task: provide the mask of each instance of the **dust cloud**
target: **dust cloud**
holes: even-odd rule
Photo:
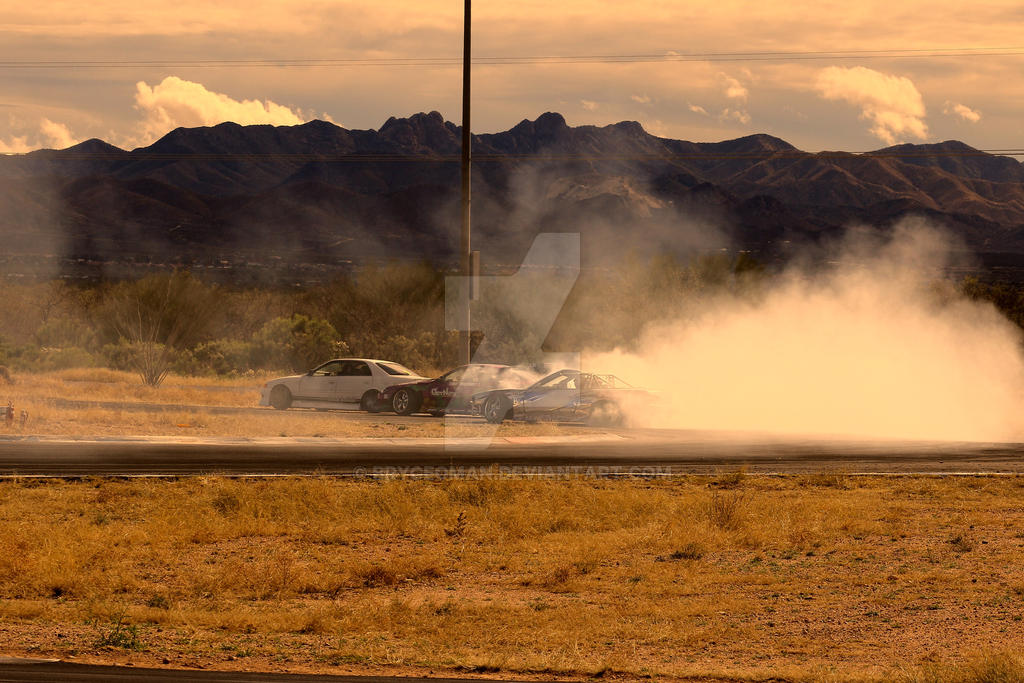
[[[634,411],[630,422],[641,426],[752,431],[865,438],[896,438],[977,441],[1007,441],[1024,439],[1024,360],[1021,331],[988,304],[965,299],[941,274],[952,252],[950,238],[920,222],[908,222],[896,227],[888,240],[848,237],[825,270],[795,265],[753,300],[722,299],[702,305],[682,319],[645,328],[636,352],[584,353],[584,365],[616,374],[658,394],[657,408]]]

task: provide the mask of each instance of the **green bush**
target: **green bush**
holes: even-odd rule
[[[251,344],[251,363],[253,367],[269,369],[287,369],[293,371],[305,371],[326,360],[349,353],[348,345],[338,339],[338,334],[332,325],[324,320],[311,318],[301,314],[295,314],[289,318],[281,317],[270,321],[255,335]]]
[[[97,363],[96,357],[86,349],[72,346],[73,347],[47,347],[41,348],[33,364],[32,370],[44,372],[83,367],[94,367]]]
[[[255,369],[256,365],[253,361],[253,344],[245,341],[225,339],[198,344],[194,349],[179,353],[173,365],[174,372],[185,375],[229,375],[245,373]]]
[[[37,329],[33,336],[36,344],[42,347],[72,347],[91,348],[95,346],[96,334],[93,328],[81,321],[68,317],[63,317],[53,320],[49,320]]]

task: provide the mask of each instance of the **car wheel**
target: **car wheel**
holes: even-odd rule
[[[395,413],[399,415],[408,415],[414,413],[419,409],[421,402],[421,397],[418,393],[408,389],[399,389],[395,394],[392,401],[392,408]]]
[[[276,385],[271,391],[269,401],[271,406],[278,410],[286,410],[292,405],[292,396],[290,390],[285,385]]]
[[[621,426],[624,420],[624,417],[618,404],[611,401],[602,401],[594,404],[588,417],[587,424],[591,426],[604,427]]]
[[[490,423],[499,424],[510,416],[512,406],[508,398],[502,395],[488,397],[484,403],[483,410],[485,419]]]
[[[379,413],[381,410],[378,400],[378,392],[375,390],[369,390],[363,394],[360,403],[360,409],[372,413]]]

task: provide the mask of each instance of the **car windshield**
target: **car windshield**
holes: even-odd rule
[[[542,379],[536,383],[530,388],[537,389],[575,388],[576,384],[577,374],[560,371]]]
[[[397,376],[411,376],[415,374],[410,370],[399,364],[390,362],[378,362],[377,365],[383,370],[390,375]]]
[[[443,375],[439,379],[451,382],[457,382],[462,380],[467,373],[467,366],[461,366],[461,367],[454,369]]]

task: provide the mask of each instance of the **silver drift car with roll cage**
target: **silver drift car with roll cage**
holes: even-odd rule
[[[272,407],[282,411],[292,407],[327,409],[376,410],[378,393],[385,388],[400,382],[424,379],[413,371],[395,362],[375,359],[348,358],[330,360],[304,374],[279,378],[268,381],[262,389],[259,405]]]
[[[564,369],[544,377],[524,390],[502,389],[475,394],[470,401],[470,412],[484,416],[488,422],[499,423],[505,420],[579,422],[599,426],[614,426],[623,424],[627,411],[636,408],[642,409],[653,401],[654,397],[648,390],[635,388],[614,375],[590,373],[569,369]]]

